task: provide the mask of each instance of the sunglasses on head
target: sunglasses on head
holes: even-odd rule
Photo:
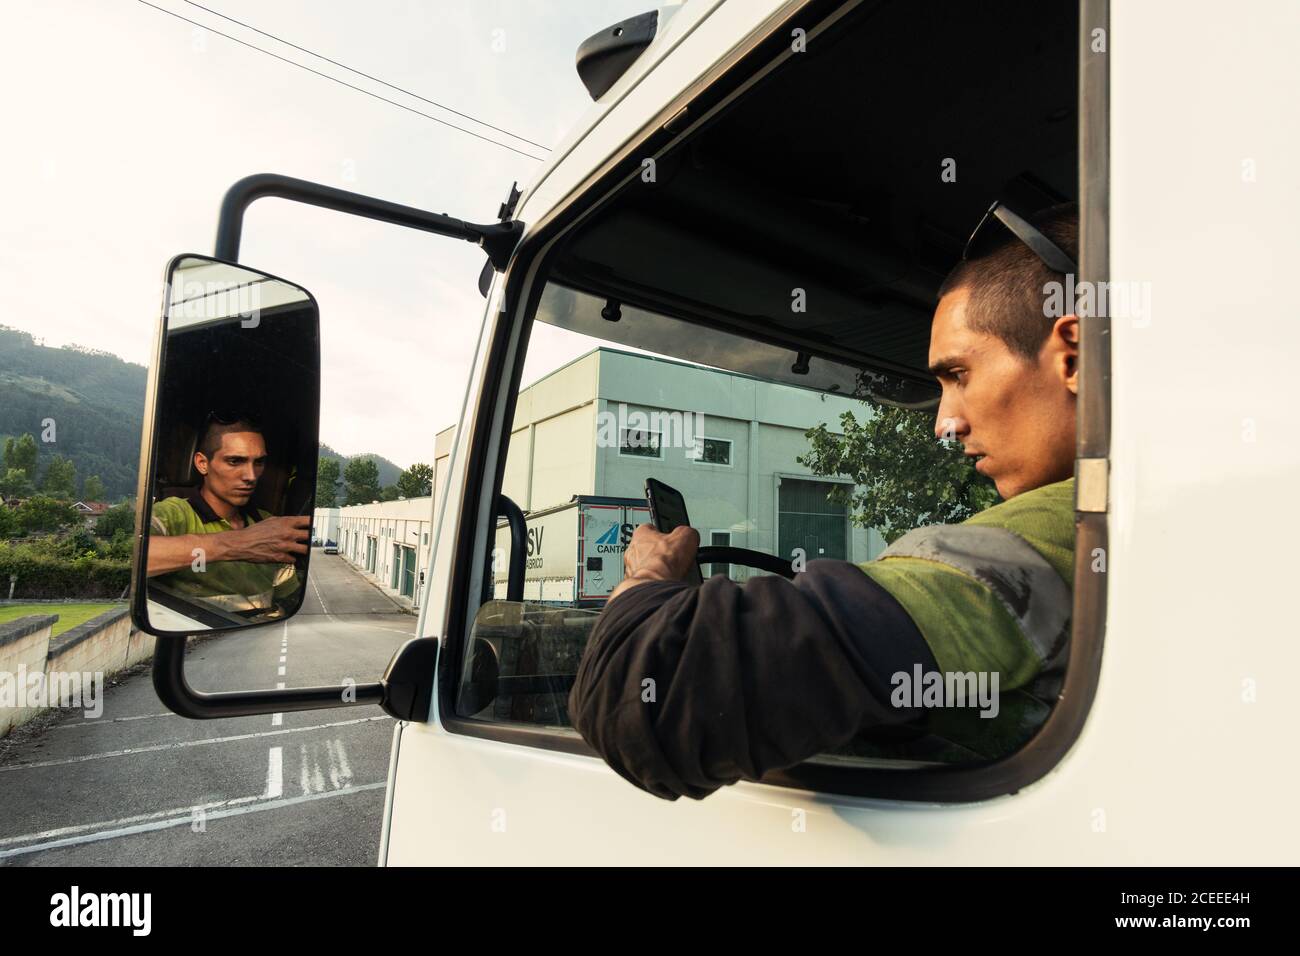
[[[1064,274],[1077,274],[1077,266],[1072,258],[1023,217],[998,200],[992,203],[971,234],[963,251],[962,260],[977,259],[991,251],[1001,239],[997,230],[991,227],[992,222],[1000,223],[1029,248],[1052,270]]]

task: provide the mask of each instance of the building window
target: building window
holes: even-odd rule
[[[423,532],[423,546],[427,546],[429,542],[429,537],[428,532]]]
[[[731,531],[712,531],[710,534],[710,546],[731,546]],[[710,565],[708,576],[720,574],[730,576],[730,563],[723,563],[715,562]]]
[[[846,505],[829,500],[830,492],[837,487],[837,483],[791,478],[780,478],[778,497],[778,531],[779,553],[784,558],[792,558],[796,549],[801,549],[805,560],[824,558],[846,560],[848,556],[848,523]]]
[[[661,447],[661,436],[659,432],[636,428],[624,428],[620,432],[619,455],[658,459],[662,458]]]
[[[728,466],[732,465],[732,441],[727,439],[709,438],[702,438],[696,442],[694,446],[688,450],[687,457],[696,463]]]

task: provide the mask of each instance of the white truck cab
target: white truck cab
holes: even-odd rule
[[[488,248],[483,322],[443,487],[433,491],[433,542],[417,635],[358,702],[382,702],[396,717],[379,863],[848,864],[1273,864],[1296,860],[1292,718],[1282,690],[1300,662],[1289,609],[1291,540],[1300,526],[1286,498],[1300,477],[1300,447],[1290,434],[1291,385],[1281,372],[1300,335],[1287,304],[1300,203],[1292,172],[1300,138],[1292,116],[1300,66],[1293,52],[1300,7],[1262,0],[1231,16],[1207,0],[936,5],[845,0],[692,0],[616,26],[583,44],[578,65],[595,103],[538,174],[502,211],[500,229],[457,222],[456,234]],[[877,399],[930,409],[925,357],[934,292],[984,207],[1000,196],[1034,208],[1074,200],[1079,207],[1081,340],[1073,632],[1063,682],[1006,753],[945,754],[862,746],[724,788],[704,800],[661,801],[624,781],[568,726],[565,696],[599,608],[530,598],[499,561],[502,534],[514,559],[532,518],[579,495],[637,497],[636,474],[693,482],[692,515],[721,542],[779,556],[813,538],[824,557],[840,556],[853,532],[838,511],[800,504],[821,479],[799,463],[798,437],[835,414],[868,373]],[[604,374],[581,403],[536,390],[554,409],[515,428],[526,360],[544,347],[582,352],[592,345],[668,357],[640,376]],[[595,418],[617,405],[704,414],[717,458],[679,462],[666,441],[652,458],[592,439]],[[569,487],[540,465],[548,429],[585,484]],[[287,692],[243,695],[228,713],[284,710]],[[304,689],[288,707],[337,706],[325,689]],[[220,716],[218,706],[178,702],[193,716]],[[397,206],[377,218],[412,226]],[[325,205],[357,213],[339,193]]]

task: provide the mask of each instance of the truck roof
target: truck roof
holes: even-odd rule
[[[653,41],[604,95],[572,126],[522,192],[515,216],[530,225],[537,223],[560,204],[680,91],[700,75],[688,66],[699,61],[698,57],[673,59],[682,68],[666,70],[665,81],[650,92],[643,83],[707,18],[711,32],[709,65],[760,26],[775,11],[786,5],[779,0],[746,0],[742,3],[722,0],[693,0],[659,7],[659,26]],[[574,38],[575,51],[583,38]],[[725,17],[719,15],[725,3]]]

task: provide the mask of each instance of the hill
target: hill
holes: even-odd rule
[[[31,334],[0,325],[0,447],[6,437],[28,433],[37,438],[39,474],[57,453],[73,460],[79,484],[89,475],[98,474],[104,483],[107,500],[114,501],[135,494],[147,373],[143,366],[129,363],[109,353],[73,345],[57,348],[39,345]],[[403,469],[380,455],[346,456],[322,443],[319,454],[345,462],[350,457],[373,457],[378,467],[381,487],[393,484]],[[44,444],[41,440],[45,419],[54,419],[54,442]]]
[[[30,334],[0,326],[0,444],[5,437],[30,433],[38,439],[38,469],[42,471],[56,453],[74,460],[79,481],[89,475],[99,474],[110,501],[135,493],[146,369],[107,353],[74,346],[52,348],[37,344]],[[53,443],[41,442],[47,419],[53,419]]]
[[[355,458],[373,458],[377,465],[380,486],[384,487],[394,484],[401,473],[404,469],[380,455],[368,453],[359,453],[352,455],[344,455],[336,451],[331,447],[323,443],[320,446],[320,457],[338,460],[340,464],[340,473],[348,460]]]

